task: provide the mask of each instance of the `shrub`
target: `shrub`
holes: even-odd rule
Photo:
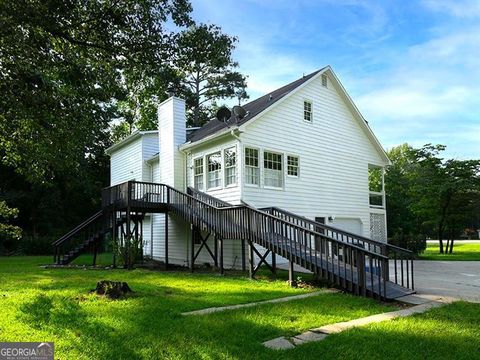
[[[425,234],[404,233],[402,230],[398,230],[388,241],[389,243],[409,250],[416,254],[419,254],[425,251],[427,243]]]

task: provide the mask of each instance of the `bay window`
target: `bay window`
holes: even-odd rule
[[[236,147],[232,147],[224,150],[225,173],[225,186],[233,185],[236,184],[237,180],[236,167]]]
[[[221,187],[221,172],[222,168],[221,161],[222,161],[220,152],[216,152],[207,156],[208,175],[207,182],[207,189],[217,188]]]

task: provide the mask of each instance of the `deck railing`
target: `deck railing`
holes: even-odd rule
[[[386,298],[386,282],[388,281],[389,259],[382,251],[373,251],[382,246],[376,243],[372,245],[364,239],[344,241],[335,237],[349,236],[341,231],[314,226],[285,215],[280,216],[278,212],[268,213],[245,205],[229,206],[213,198],[196,194],[187,194],[166,185],[132,181],[114,186],[105,189],[102,196],[104,207],[123,205],[139,207],[143,205],[147,209],[154,204],[166,204],[169,210],[196,226],[211,231],[219,237],[225,239],[243,239],[260,245],[315,273],[319,276],[333,282],[347,290],[361,294]]]
[[[275,207],[269,207],[261,209],[273,215],[284,219],[289,222],[297,224],[302,227],[309,228],[335,239],[362,247],[378,254],[389,257],[392,260],[388,272],[391,281],[395,283],[413,290],[414,286],[413,265],[414,255],[412,251],[386,243],[378,241],[336,228],[332,226],[317,222],[291,212]]]

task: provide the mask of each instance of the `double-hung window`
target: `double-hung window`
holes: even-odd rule
[[[290,176],[295,177],[299,177],[299,160],[298,156],[294,156],[288,155],[287,158],[287,174]]]
[[[208,175],[207,182],[207,189],[217,188],[221,187],[221,182],[222,164],[221,166],[222,161],[220,152],[216,152],[207,156]]]
[[[203,190],[204,186],[204,164],[203,157],[194,160],[194,185],[195,189],[199,190]]]
[[[250,148],[245,148],[245,183],[252,185],[259,185],[260,181],[259,154],[259,150]]]
[[[283,188],[283,164],[282,155],[276,153],[265,151],[264,154],[264,185],[268,187]]]
[[[312,102],[305,100],[304,103],[304,120],[310,122],[312,122],[313,118],[312,103]]]
[[[232,147],[224,150],[225,173],[225,186],[228,186],[236,184],[237,180],[236,167],[236,147]]]

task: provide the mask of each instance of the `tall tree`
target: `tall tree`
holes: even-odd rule
[[[440,155],[445,150],[445,146],[428,144],[417,150],[405,144],[391,150],[389,154],[393,164],[387,170],[386,177],[387,211],[389,230],[391,234],[399,230],[414,233],[425,232],[437,237],[439,241],[439,252],[453,251],[453,239],[460,234],[463,229],[476,223],[474,211],[479,206],[480,190],[480,160],[460,160],[452,159],[444,160]],[[447,237],[447,247],[443,245]]]
[[[6,168],[21,176],[19,183],[26,182],[21,191],[30,191],[31,210],[58,214],[68,206],[65,200],[75,192],[86,208],[94,205],[99,189],[108,182],[107,160],[103,150],[110,144],[109,127],[112,120],[123,117],[119,104],[127,98],[134,89],[141,89],[142,80],[155,70],[160,72],[169,67],[175,43],[175,34],[165,29],[166,21],[181,26],[191,24],[189,0],[109,0],[101,1],[59,0],[24,0],[14,1],[0,0],[0,115],[0,160]],[[10,189],[0,189],[0,197]],[[83,206],[75,206],[80,213]],[[17,186],[6,181],[11,188]]]
[[[209,107],[214,101],[236,97],[243,99],[249,98],[245,92],[246,84],[246,77],[236,70],[238,63],[233,60],[233,51],[238,38],[222,33],[221,28],[215,25],[198,24],[182,32],[179,37],[178,46],[175,63],[181,79],[181,94],[186,97],[187,105],[190,109],[188,115],[190,125],[200,126],[208,119]]]

